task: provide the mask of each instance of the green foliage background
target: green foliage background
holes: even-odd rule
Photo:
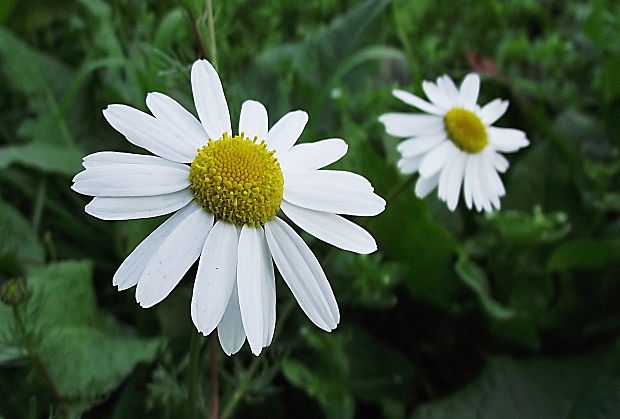
[[[304,109],[311,115],[302,142],[340,136],[349,143],[349,153],[335,166],[366,175],[389,202],[384,214],[363,222],[378,240],[379,251],[367,257],[333,249],[305,235],[323,265],[342,309],[342,324],[331,335],[314,328],[295,303],[282,281],[278,281],[278,336],[261,358],[252,357],[246,345],[236,357],[218,356],[221,414],[234,417],[429,418],[620,418],[620,90],[620,3],[613,0],[572,1],[536,0],[322,0],[255,2],[238,0],[213,1],[219,70],[235,121],[243,100],[251,98],[264,102],[273,120],[292,109]],[[144,110],[146,92],[163,91],[193,110],[189,80],[190,63],[209,52],[204,1],[3,0],[0,6],[0,279],[25,278],[32,297],[16,311],[0,304],[0,417],[134,417],[175,418],[189,416],[187,382],[195,376],[198,384],[197,410],[202,416],[210,410],[209,349],[204,341],[199,370],[188,371],[190,338],[194,330],[188,313],[193,270],[166,300],[151,310],[140,310],[131,291],[118,293],[111,283],[112,274],[123,259],[162,219],[105,223],[83,213],[87,199],[68,189],[84,155],[99,150],[137,151],[105,122],[100,111],[109,103],[126,103]],[[487,218],[461,208],[452,214],[433,197],[420,201],[395,168],[397,139],[387,136],[376,119],[381,113],[408,109],[391,96],[391,88],[400,87],[419,93],[421,81],[446,73],[459,80],[472,69],[483,74],[482,101],[506,97],[512,104],[500,124],[526,130],[532,146],[511,156],[502,211]]]

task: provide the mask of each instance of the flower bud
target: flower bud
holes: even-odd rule
[[[3,282],[0,286],[0,301],[8,305],[13,306],[17,306],[22,304],[26,302],[30,297],[30,293],[27,287],[26,281],[23,279],[11,279]]]

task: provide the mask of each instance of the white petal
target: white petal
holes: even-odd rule
[[[509,167],[509,163],[507,159],[502,155],[498,153],[494,152],[491,159],[496,170],[500,172],[500,173],[504,173],[508,168]]]
[[[262,246],[265,272],[264,279],[261,290],[263,297],[263,325],[264,323],[263,347],[266,347],[270,345],[272,341],[275,329],[276,319],[276,291],[274,267],[271,254],[267,244],[265,234],[263,229],[263,233],[264,246]]]
[[[426,95],[431,102],[440,109],[446,111],[456,105],[456,103],[448,97],[447,93],[436,84],[432,82],[428,81],[423,81],[422,87]]]
[[[419,97],[408,92],[403,90],[395,89],[393,91],[393,95],[402,101],[423,111],[432,114],[439,115],[443,115],[444,111],[439,109],[434,105],[424,100]]]
[[[449,177],[450,171],[454,162],[456,161],[460,152],[457,150],[450,156],[443,167],[439,173],[438,196],[441,200],[446,201],[446,195]]]
[[[136,292],[136,301],[144,308],[150,307],[162,301],[175,287],[196,260],[213,222],[213,216],[198,205],[192,205],[192,211],[162,242],[145,267],[138,281]]]
[[[257,136],[259,140],[265,140],[267,135],[268,127],[268,117],[266,108],[260,102],[252,100],[246,100],[242,105],[239,123],[239,133],[244,133],[245,137],[252,139]]]
[[[152,92],[147,95],[146,104],[155,117],[169,126],[170,130],[177,130],[193,147],[195,151],[207,143],[208,135],[199,121],[188,111],[181,105],[169,96],[156,92]]]
[[[421,156],[416,156],[409,158],[404,157],[399,160],[397,164],[399,171],[403,174],[410,174],[414,173],[419,170],[420,164],[424,157],[424,155],[419,155]]]
[[[483,123],[487,125],[490,125],[497,121],[506,111],[510,102],[500,99],[495,99],[484,106],[480,111],[479,116]]]
[[[269,148],[276,151],[279,155],[283,154],[287,151],[294,145],[301,135],[308,121],[308,113],[299,110],[290,112],[285,115],[273,125],[267,134],[266,142]]]
[[[191,317],[198,330],[206,336],[212,332],[219,323],[226,309],[236,278],[238,243],[238,232],[236,227],[232,224],[219,219],[210,232],[202,250],[192,296],[191,309]]]
[[[479,154],[478,157],[477,167],[478,171],[478,178],[480,183],[482,206],[487,213],[493,212],[492,202],[497,196],[489,186],[488,178],[487,177],[488,173],[486,169],[483,156]]]
[[[473,190],[474,168],[475,160],[473,155],[468,155],[465,167],[464,178],[464,188],[463,192],[465,200],[466,206],[470,209],[472,208],[473,198]]]
[[[521,130],[509,128],[505,128],[489,127],[489,134],[491,143],[497,151],[504,152],[514,152],[521,148],[526,147],[529,143],[525,133]]]
[[[461,84],[459,98],[460,104],[466,108],[471,110],[475,107],[478,97],[480,85],[480,80],[479,76],[475,73],[469,73],[464,79]]]
[[[320,265],[313,253],[301,238],[283,221],[277,217],[265,224],[265,231],[269,249],[282,276],[304,312],[319,328],[328,331],[335,329],[340,319],[337,303],[330,286]]]
[[[133,197],[95,197],[85,208],[86,213],[103,220],[125,220],[155,217],[171,213],[185,206],[192,200],[193,196],[189,189],[185,189],[180,191],[167,194],[153,196]]]
[[[448,109],[454,106],[458,103],[459,95],[459,91],[452,79],[448,75],[444,75],[437,78],[437,85],[447,99],[449,104]]]
[[[194,100],[197,112],[201,122],[209,137],[215,140],[220,138],[224,132],[232,134],[229,111],[226,99],[219,76],[211,64],[206,60],[198,60],[192,65],[191,76],[191,81]]]
[[[344,140],[337,138],[333,138],[309,143],[296,144],[280,157],[280,164],[283,171],[289,170],[314,169],[319,169],[328,165],[338,160],[346,154],[348,146]]]
[[[492,206],[491,210],[500,208],[500,202],[499,197],[504,194],[503,185],[491,163],[488,159],[486,155],[482,154],[482,165],[480,169],[481,173],[481,181],[483,184],[483,189],[486,191],[486,195]]]
[[[449,174],[448,183],[446,193],[446,200],[448,207],[451,211],[454,211],[457,205],[464,176],[465,167],[467,160],[467,154],[460,151],[458,156],[452,164]]]
[[[271,326],[265,322],[271,317],[265,311],[275,309],[275,303],[269,308],[269,304],[273,301],[270,294],[275,291],[274,282],[273,265],[262,227],[252,227],[244,225],[239,238],[239,244],[237,270],[237,280],[239,292],[239,301],[243,325],[252,351],[255,355],[259,355],[269,334],[268,328]]]
[[[338,215],[330,213],[316,211],[300,207],[283,201],[281,207],[284,213],[296,224],[310,234],[319,239],[342,249],[362,254],[368,254],[377,250],[377,245],[372,235],[356,224]]]
[[[85,170],[76,175],[73,180],[72,189],[79,193],[92,196],[109,196],[113,197],[130,196],[148,196],[172,193],[189,187],[189,168],[186,167],[182,169],[165,166],[129,164],[117,164],[97,167]]]
[[[117,286],[119,290],[124,290],[136,285],[144,269],[149,261],[169,235],[189,216],[202,207],[194,203],[191,203],[169,218],[140,243],[122,263],[114,275],[113,280],[113,285]]]
[[[383,211],[385,207],[385,201],[374,193],[371,184],[362,176],[349,172],[341,171],[322,170],[318,171],[298,171],[285,173],[285,180],[284,199],[291,203],[302,207],[319,211],[353,215],[375,215]]]
[[[425,155],[420,165],[419,171],[422,177],[430,177],[439,172],[450,159],[454,157],[459,150],[455,147],[453,143],[449,141],[445,141],[436,148]]]
[[[481,211],[484,209],[490,212],[491,208],[491,205],[487,195],[487,192],[484,188],[484,183],[481,174],[482,163],[480,155],[471,155],[469,165],[470,165],[472,196],[474,205],[477,211]]]
[[[429,178],[424,178],[420,177],[417,182],[415,188],[415,194],[420,198],[424,198],[438,186],[439,178],[439,174]]]
[[[235,282],[229,300],[228,304],[220,322],[217,327],[217,331],[220,344],[225,353],[229,356],[239,351],[246,339],[245,331],[243,326],[239,304],[239,298],[236,281]]]
[[[443,131],[432,135],[412,138],[402,141],[397,147],[398,151],[405,157],[412,157],[426,152],[440,145],[442,142],[448,140],[446,135]]]
[[[483,157],[485,165],[485,169],[488,174],[489,185],[494,192],[499,196],[505,196],[505,189],[502,181],[499,175],[497,170],[494,165],[494,157],[498,154],[490,150],[484,150]]]
[[[435,134],[443,131],[444,127],[442,118],[434,115],[403,113],[388,113],[380,116],[379,121],[385,125],[386,132],[390,135],[398,137],[405,137]]]
[[[174,167],[182,169],[188,167],[185,165],[170,161],[157,156],[108,151],[101,152],[97,152],[84,157],[82,165],[88,169],[103,166],[119,164],[128,164],[151,165]]]
[[[103,115],[113,128],[125,136],[128,141],[135,145],[143,148],[163,158],[177,162],[188,163],[192,161],[196,154],[196,149],[191,141],[177,131],[169,129],[166,123],[158,120],[154,117],[134,108],[125,105],[113,104],[103,110]]]

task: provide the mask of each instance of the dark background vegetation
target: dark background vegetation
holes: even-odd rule
[[[257,1],[213,1],[219,70],[235,121],[242,101],[251,98],[265,102],[272,120],[297,107],[311,115],[302,142],[340,136],[350,144],[349,153],[336,167],[366,175],[389,202],[386,212],[370,220],[360,220],[378,240],[379,252],[365,256],[339,251],[307,237],[327,273],[341,307],[342,323],[331,335],[314,327],[298,308],[282,281],[278,280],[279,335],[259,359],[245,347],[234,358],[219,354],[221,412],[237,417],[428,418],[620,418],[620,158],[620,2],[612,0],[573,1],[531,0]],[[203,1],[1,0],[0,13],[0,281],[24,277],[31,297],[16,310],[0,304],[0,417],[184,417],[187,407],[188,349],[193,327],[188,312],[193,270],[164,302],[149,311],[138,308],[131,291],[117,292],[110,280],[119,263],[162,219],[103,223],[83,213],[87,199],[68,189],[84,155],[99,150],[137,151],[105,122],[100,111],[109,103],[126,103],[144,110],[146,92],[163,91],[193,110],[189,80],[190,63],[210,51]],[[387,136],[376,118],[384,112],[409,110],[390,95],[394,86],[420,92],[421,81],[446,73],[458,80],[472,70],[482,74],[482,103],[499,96],[511,100],[509,111],[499,124],[526,130],[532,146],[511,156],[502,211],[488,217],[459,208],[454,214],[433,197],[419,201],[395,169],[397,139]],[[209,339],[205,339],[199,379],[198,412],[209,412]]]

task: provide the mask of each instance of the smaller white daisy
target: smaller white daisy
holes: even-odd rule
[[[422,198],[438,187],[438,197],[445,202],[452,211],[456,208],[462,187],[466,206],[471,209],[472,205],[479,211],[491,212],[500,208],[500,197],[505,195],[505,189],[499,174],[507,170],[509,163],[501,153],[513,152],[530,144],[524,132],[516,129],[491,126],[507,111],[508,101],[496,98],[481,108],[477,103],[480,84],[479,75],[471,73],[466,76],[459,89],[448,75],[438,77],[436,83],[424,81],[422,87],[430,102],[403,90],[394,89],[393,94],[400,100],[421,110],[427,114],[389,113],[380,116],[379,121],[383,123],[388,134],[398,137],[407,137],[396,147],[402,156],[397,165],[402,174],[420,173],[415,189],[416,196]]]

